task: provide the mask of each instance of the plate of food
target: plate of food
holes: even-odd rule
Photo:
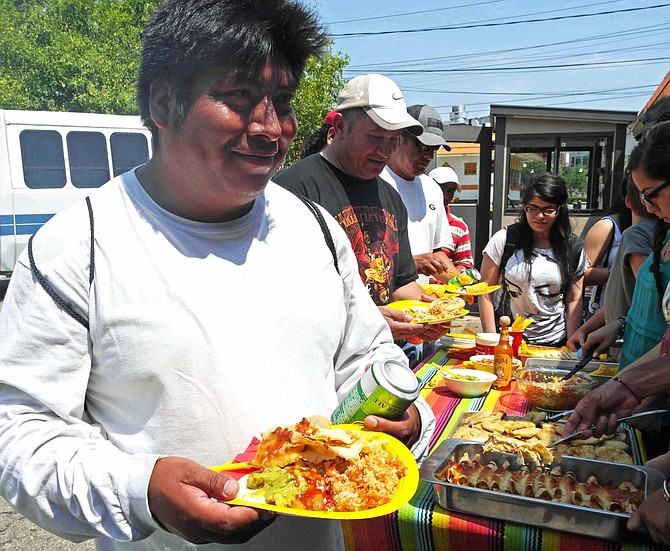
[[[500,288],[500,285],[489,285],[485,282],[479,282],[474,284],[461,286],[450,284],[446,284],[446,292],[458,295],[465,295],[474,296],[486,294],[493,292]]]
[[[429,295],[434,295],[440,298],[447,296],[455,296],[455,294],[447,292],[447,284],[440,284],[431,283],[427,284],[420,284],[425,293]]]
[[[231,505],[240,505],[263,509],[289,515],[319,518],[352,520],[377,517],[396,511],[412,497],[417,489],[419,477],[417,463],[408,448],[397,439],[384,433],[364,430],[360,425],[331,425],[327,418],[309,417],[291,426],[280,426],[263,434],[258,444],[255,457],[247,463],[230,463],[209,468],[218,472],[245,469],[253,470],[239,479],[240,490],[235,499],[225,502]]]
[[[439,324],[468,315],[469,311],[464,308],[466,302],[459,297],[452,296],[437,299],[431,302],[426,302],[418,300],[402,300],[393,302],[387,305],[392,308],[406,313],[413,317],[411,323],[434,324]]]

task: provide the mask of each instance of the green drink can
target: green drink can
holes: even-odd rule
[[[361,378],[333,412],[331,416],[331,422],[335,424],[343,424],[363,421],[367,415],[375,415],[394,420],[399,419],[419,395],[419,381],[411,369],[401,362],[393,360],[379,360],[372,363]]]

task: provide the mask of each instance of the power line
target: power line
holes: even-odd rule
[[[628,13],[661,8],[670,6],[670,3],[667,3],[644,7],[629,8],[618,10],[613,10],[583,14],[568,15],[546,18],[530,19],[518,21],[514,21],[493,23],[484,23],[462,24],[452,26],[430,27],[414,29],[344,33],[330,35],[336,38],[351,38],[367,36],[376,36],[396,34],[406,34],[424,32],[452,30],[460,30],[487,27],[494,27],[563,20],[584,18],[622,13]]]
[[[489,92],[473,91],[451,90],[438,90],[404,87],[403,90],[408,91],[424,93],[443,94],[480,95],[505,96],[525,96],[529,97],[550,96],[562,97],[567,96],[590,95],[594,95],[627,91],[647,89],[655,89],[659,84],[652,84],[628,87],[583,91],[578,92],[572,91],[554,91],[532,92]]]
[[[533,70],[576,69],[620,65],[639,64],[653,62],[660,62],[670,60],[670,57],[657,57],[653,58],[649,58],[626,60],[619,60],[585,63],[571,63],[551,65],[530,65],[499,67],[477,67],[455,68],[423,69],[394,69],[386,72],[387,75],[398,75],[421,74],[461,73],[480,72],[484,73],[513,71],[526,72]]]
[[[457,54],[450,56],[445,56],[385,62],[367,64],[365,67],[374,68],[378,71],[383,71],[385,67],[391,67],[394,65],[400,65],[415,64],[425,62],[447,61],[454,60],[461,61],[465,59],[485,56],[489,56],[494,54],[520,52],[528,50],[534,51],[540,49],[556,46],[575,45],[585,42],[591,42],[614,37],[619,38],[606,44],[619,42],[626,39],[631,35],[638,37],[645,34],[666,30],[670,27],[669,21],[659,24],[634,28],[619,32],[608,33],[600,35],[583,37],[576,39],[567,40],[550,43],[544,43],[521,47],[495,50],[491,50],[480,52],[472,52],[468,54]],[[360,66],[356,65],[349,65],[346,70],[360,70]]]
[[[492,4],[510,1],[508,0],[490,0],[488,1],[480,2],[466,5],[452,6],[418,11],[393,14],[382,16],[376,16],[370,17],[336,21],[327,23],[328,26],[333,25],[356,22],[363,22],[375,20],[380,20],[415,15],[423,15],[427,13],[447,11],[449,10],[467,8],[483,5]]]
[[[616,52],[621,54],[621,48],[601,50],[596,51],[580,52],[569,54],[564,51],[556,54],[538,55],[529,56],[524,58],[517,56],[502,57],[495,59],[487,59],[486,61],[489,65],[477,66],[483,69],[489,68],[492,62],[499,63],[511,60],[528,62],[533,61],[535,62],[559,59],[567,61],[572,58],[582,58]],[[358,68],[346,68],[345,72],[349,73],[354,72],[362,72],[366,73],[371,72],[393,73],[396,69],[390,68],[386,68],[382,65],[372,69],[368,67]],[[665,46],[670,44],[669,40],[653,44],[649,44],[638,48],[630,49],[629,53],[640,53],[644,51],[654,50],[658,46]],[[435,62],[428,65],[424,62],[416,61],[411,62],[413,72],[425,72],[430,70],[430,67],[435,65]],[[662,50],[667,52],[667,49]]]

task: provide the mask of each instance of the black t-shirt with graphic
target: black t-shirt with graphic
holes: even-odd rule
[[[360,275],[375,303],[380,306],[389,303],[395,290],[417,279],[417,271],[411,252],[407,231],[407,213],[400,196],[390,185],[378,177],[371,180],[363,180],[351,177],[335,167],[318,154],[314,154],[275,175],[272,179],[284,188],[313,200],[331,213],[346,232],[358,261]]]

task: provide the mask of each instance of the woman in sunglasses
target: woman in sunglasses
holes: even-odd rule
[[[502,229],[493,235],[484,250],[481,270],[482,278],[491,285],[496,284],[501,280],[503,284],[502,292],[509,293],[512,314],[532,319],[533,323],[524,330],[524,338],[528,343],[552,346],[562,346],[569,335],[581,325],[582,311],[582,292],[583,278],[587,263],[582,241],[572,233],[567,206],[568,193],[565,182],[560,176],[548,173],[536,177],[523,188],[521,198],[523,208],[518,225],[519,237],[514,252],[504,266],[500,266],[507,239],[507,228]],[[479,299],[480,318],[484,332],[496,332],[496,326],[492,295],[482,295]]]
[[[636,411],[650,409],[650,400],[670,390],[670,328],[668,328],[661,342],[640,358],[634,361],[614,378],[585,396],[577,405],[575,411],[569,418],[563,433],[564,435],[595,425],[594,429],[587,432],[584,437],[615,432],[617,418]],[[631,176],[649,210],[666,222],[670,222],[670,121],[657,123],[643,137],[630,155],[640,160],[630,171]],[[649,495],[627,522],[628,529],[647,533],[657,542],[670,546],[670,451],[648,461],[646,465],[658,469],[667,477],[661,489]],[[670,284],[665,289],[661,303],[662,312],[670,325]],[[661,252],[661,261],[670,262],[670,242],[667,238]],[[624,339],[625,343],[629,335],[627,327]],[[633,315],[632,309],[628,316],[630,322]]]

